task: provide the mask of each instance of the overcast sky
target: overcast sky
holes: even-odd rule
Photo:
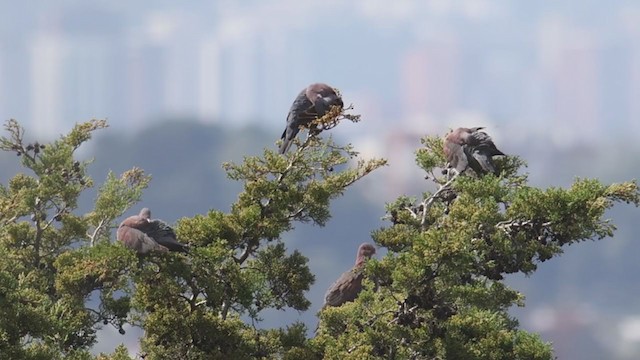
[[[51,137],[66,131],[76,122],[105,117],[115,129],[138,129],[160,119],[179,119],[226,123],[235,126],[259,125],[277,129],[283,128],[287,111],[297,93],[310,82],[326,82],[340,89],[347,103],[352,103],[368,126],[344,126],[339,129],[366,153],[388,157],[393,162],[414,169],[413,158],[397,159],[394,151],[408,143],[407,152],[415,148],[419,137],[427,133],[442,133],[451,127],[487,125],[497,142],[503,144],[532,136],[545,137],[558,146],[619,137],[636,139],[640,123],[640,1],[507,1],[501,0],[349,1],[327,0],[319,2],[292,0],[216,1],[115,1],[45,0],[15,1],[1,0],[0,5],[0,119],[15,118],[31,130]],[[98,348],[110,351],[110,344]]]

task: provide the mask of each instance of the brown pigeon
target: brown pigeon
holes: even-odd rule
[[[362,243],[358,249],[355,265],[351,270],[345,272],[330,286],[325,295],[325,301],[323,307],[337,307],[347,302],[354,301],[362,289],[363,272],[363,268],[365,261],[371,258],[376,252],[375,248],[372,244],[366,243]]]
[[[445,138],[443,149],[448,163],[448,167],[454,169],[459,173],[464,172],[469,166],[479,175],[490,173],[497,175],[499,174],[493,162],[493,156],[506,155],[496,148],[491,138],[487,133],[480,131],[484,127],[474,127],[472,128],[458,128],[448,134]]]
[[[143,208],[138,215],[128,217],[120,225],[117,231],[117,240],[122,242],[127,247],[134,250],[140,255],[145,255],[152,251],[161,252],[166,252],[170,251],[177,252],[188,252],[188,246],[177,241],[175,233],[172,228],[160,220],[151,220],[151,211],[147,208]]]
[[[279,150],[280,154],[287,152],[293,140],[299,131],[300,126],[308,126],[310,122],[323,116],[334,106],[343,107],[343,101],[333,88],[326,84],[322,83],[314,83],[301,91],[294,101],[289,111],[287,118],[287,125],[281,137],[282,143]]]

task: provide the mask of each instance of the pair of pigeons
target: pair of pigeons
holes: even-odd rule
[[[449,133],[445,138],[443,149],[448,162],[448,167],[455,170],[459,175],[469,168],[479,175],[490,173],[497,175],[498,173],[492,157],[504,155],[495,145],[489,135],[481,131],[482,127],[473,128],[459,128]],[[354,300],[362,289],[363,271],[363,266],[366,260],[372,257],[376,251],[374,246],[368,243],[362,243],[358,250],[355,265],[352,269],[343,273],[327,290],[323,307],[336,307]]]
[[[473,128],[459,128],[448,134],[445,138],[443,149],[448,163],[448,168],[454,169],[459,174],[470,168],[479,175],[488,173],[499,174],[493,161],[493,156],[506,155],[498,150],[489,135],[481,131],[482,127]],[[362,289],[363,269],[366,260],[372,257],[376,251],[374,246],[368,243],[362,243],[358,250],[355,264],[353,268],[345,272],[330,286],[325,295],[323,309],[327,307],[337,307],[356,298]]]
[[[162,221],[157,219],[151,219],[151,211],[147,208],[143,208],[138,215],[128,217],[121,223],[117,231],[117,240],[140,255],[146,255],[152,252],[178,252],[189,253],[189,246],[178,242],[175,233],[172,228]],[[363,267],[365,263],[376,251],[374,246],[368,243],[364,243],[359,246],[357,254],[355,265],[352,269],[342,274],[338,279],[328,290],[325,295],[324,307],[333,306],[335,307],[354,300],[362,289]]]
[[[308,86],[300,92],[292,104],[287,117],[287,125],[281,137],[282,142],[279,151],[282,155],[288,151],[294,138],[302,127],[306,127],[312,122],[324,116],[334,106],[342,109],[344,105],[342,100],[333,87],[323,83],[316,83]],[[364,243],[359,246],[354,267],[348,271],[344,272],[330,287],[326,293],[323,308],[331,306],[336,307],[354,300],[362,289],[363,269],[365,262],[374,255],[376,251],[374,246],[368,243]]]
[[[189,246],[179,242],[173,229],[164,222],[157,219],[151,219],[151,211],[147,208],[143,208],[138,215],[128,217],[121,223],[117,231],[117,240],[121,242],[128,248],[132,249],[139,255],[146,255],[152,252],[178,252],[189,253]],[[368,243],[364,243],[359,246],[354,267],[348,271],[344,272],[326,292],[323,308],[331,306],[336,307],[354,300],[362,289],[363,269],[365,262],[373,256],[376,251],[374,246]]]
[[[470,168],[479,175],[488,173],[499,174],[492,160],[493,156],[505,155],[495,145],[489,135],[484,132],[480,131],[484,127],[475,127],[473,128],[458,128],[447,135],[445,139],[444,150],[450,168],[455,169],[459,174]],[[294,138],[302,127],[307,127],[312,122],[322,117],[334,106],[343,109],[343,101],[334,88],[324,83],[314,83],[302,90],[295,99],[289,111],[287,118],[287,125],[281,136],[282,141],[279,151],[282,155],[288,151]]]
[[[117,231],[117,240],[140,255],[146,255],[152,252],[178,252],[189,253],[189,246],[179,242],[173,229],[163,221],[156,219],[151,219],[151,211],[147,208],[143,208],[138,215],[128,217],[121,223]],[[331,306],[339,306],[356,298],[362,288],[363,272],[363,267],[367,259],[374,255],[376,251],[374,246],[368,243],[364,243],[359,246],[357,254],[355,265],[352,269],[342,274],[326,293],[324,307]]]
[[[160,220],[150,218],[151,214],[148,208],[143,208],[139,214],[125,219],[120,225],[117,232],[117,239],[141,255],[145,255],[153,251],[160,252],[189,252],[188,246],[177,241],[175,233],[172,228]],[[282,141],[279,151],[283,155],[290,147],[301,126],[309,126],[313,121],[322,117],[335,105],[342,110],[343,104],[342,100],[335,89],[324,83],[314,83],[302,90],[295,99],[289,111],[287,118],[287,125],[281,137]]]

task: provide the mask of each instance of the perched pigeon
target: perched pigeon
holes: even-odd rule
[[[445,138],[443,149],[448,163],[448,167],[455,169],[458,173],[462,173],[470,166],[479,176],[488,173],[499,174],[493,162],[493,156],[506,155],[496,148],[491,138],[487,133],[480,131],[484,127],[475,127],[473,128],[458,128],[448,134]]]
[[[279,151],[282,155],[290,148],[291,142],[299,132],[300,126],[308,126],[310,122],[323,116],[334,106],[343,107],[343,101],[333,88],[326,84],[322,83],[316,83],[310,85],[299,93],[292,105],[287,116],[287,125],[281,137],[282,141]]]
[[[128,217],[120,225],[117,231],[117,239],[125,244],[125,246],[134,250],[141,255],[145,255],[152,251],[163,252],[171,251],[176,252],[188,252],[188,246],[177,241],[175,233],[172,228],[160,220],[154,220],[150,219],[151,215],[149,208],[143,208],[138,215]]]
[[[330,286],[325,295],[325,301],[323,307],[337,307],[347,302],[354,301],[362,289],[363,271],[363,266],[366,260],[371,258],[376,252],[375,248],[372,244],[366,243],[362,243],[359,247],[356,259],[355,266],[350,270],[345,272]]]

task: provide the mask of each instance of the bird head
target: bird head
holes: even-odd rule
[[[375,248],[372,244],[368,243],[363,243],[359,246],[356,261],[356,266],[361,266],[366,260],[371,258],[376,252]]]
[[[376,249],[375,248],[372,244],[368,243],[364,243],[360,245],[358,250],[358,254],[366,257],[369,258],[375,254],[376,253]]]
[[[470,135],[484,128],[485,127],[477,127],[467,128],[461,127],[454,130],[448,134],[446,138],[447,140],[457,144],[462,145],[466,144],[468,139]]]
[[[145,207],[140,211],[139,216],[144,219],[149,219],[151,218],[151,214],[150,209]]]
[[[368,259],[372,257],[376,252],[376,247],[368,243],[362,243],[358,249],[358,257],[360,258],[364,258]]]
[[[322,83],[316,83],[310,85],[307,90],[307,93],[311,95],[317,100],[321,100],[328,104],[337,106],[342,107],[344,106],[342,99],[334,88],[326,84]]]

